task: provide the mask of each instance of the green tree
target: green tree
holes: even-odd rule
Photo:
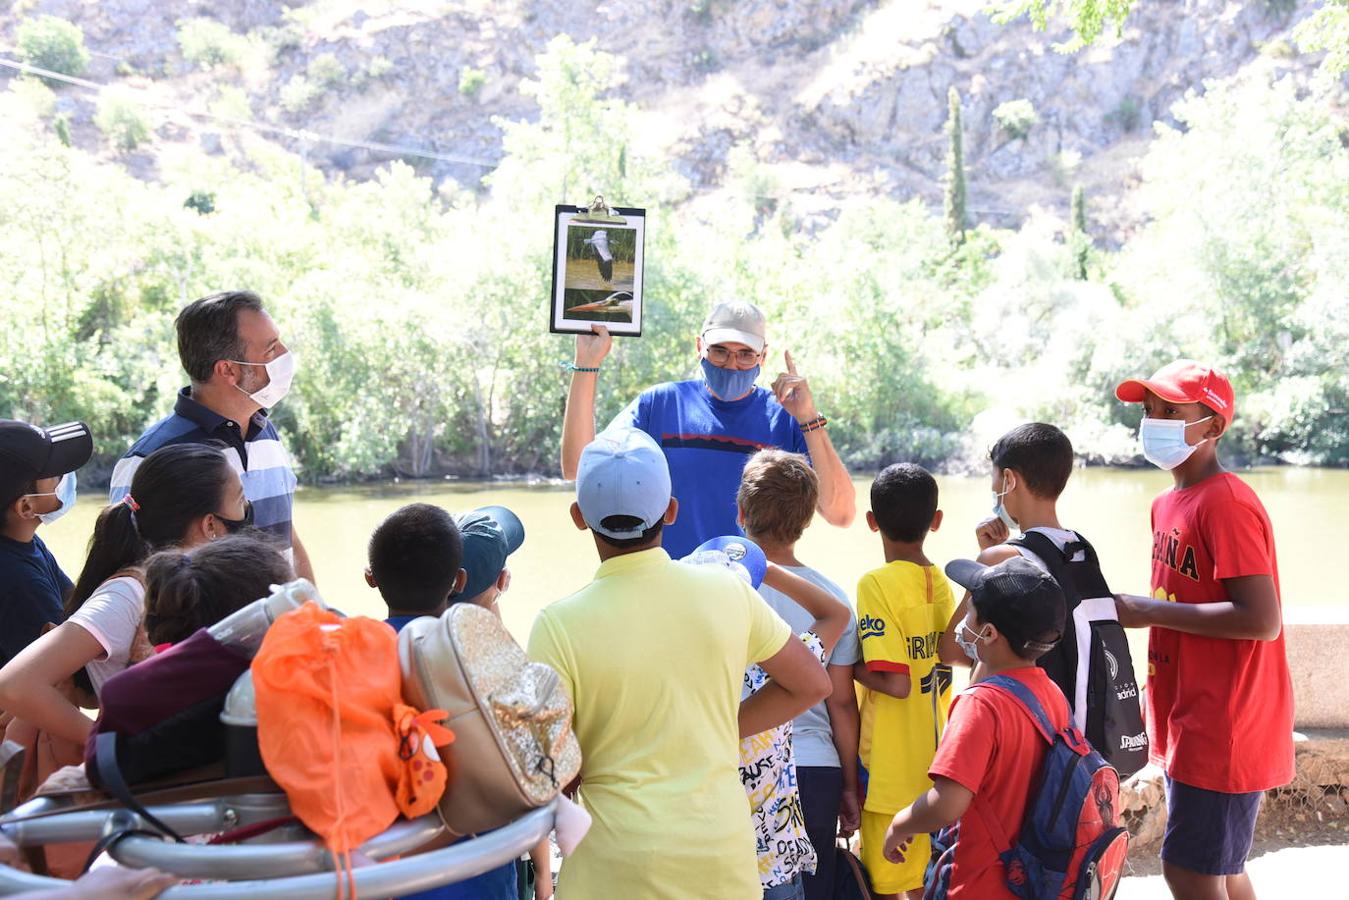
[[[135,100],[116,91],[108,90],[100,96],[95,121],[100,130],[115,149],[124,152],[131,152],[150,138],[151,129],[139,103]]]
[[[69,119],[65,114],[59,114],[53,120],[53,131],[64,146],[70,147],[72,142]]]
[[[1026,14],[1039,30],[1046,29],[1051,18],[1060,17],[1067,21],[1074,32],[1074,40],[1059,48],[1071,51],[1093,43],[1109,27],[1118,33],[1139,0],[989,0],[989,8],[995,21],[1006,23]],[[1327,52],[1320,71],[1333,78],[1349,69],[1349,0],[1322,0],[1322,5],[1303,20],[1294,31],[1294,37],[1302,50],[1309,52]],[[1295,3],[1285,2],[1284,6],[1290,10]]]
[[[248,38],[232,31],[227,25],[214,19],[199,17],[179,20],[177,38],[184,61],[202,69],[209,69],[223,65],[238,65],[246,61],[251,49]]]
[[[67,75],[76,76],[83,74],[88,67],[90,56],[84,45],[84,36],[80,27],[64,19],[49,15],[44,15],[34,19],[25,20],[19,27],[17,36],[19,53],[22,60],[34,66]]]
[[[486,72],[480,69],[466,66],[460,70],[458,89],[461,95],[471,99],[476,98],[486,83],[487,77]]]
[[[1091,247],[1091,240],[1088,230],[1084,191],[1081,185],[1076,185],[1072,191],[1070,207],[1070,234],[1069,241],[1073,254],[1074,277],[1082,281],[1088,280],[1087,266]]]
[[[961,116],[961,96],[953,85],[948,91],[947,150],[944,205],[948,237],[953,247],[964,243],[967,223],[966,204],[966,181],[963,159],[963,132]]]
[[[1078,46],[1092,43],[1109,27],[1120,30],[1137,0],[990,0],[990,9],[996,22],[1006,23],[1027,14],[1037,29],[1046,30],[1050,18],[1064,18],[1075,32]],[[1073,44],[1065,49],[1076,49]]]
[[[1301,49],[1312,52],[1323,51],[1327,54],[1321,66],[1323,72],[1333,77],[1349,71],[1349,0],[1324,0],[1323,5],[1297,26],[1294,35]]]
[[[1025,139],[1038,120],[1038,116],[1031,101],[1023,98],[1002,103],[992,111],[992,115],[1001,130],[1011,139]]]

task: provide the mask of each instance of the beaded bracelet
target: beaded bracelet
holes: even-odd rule
[[[803,433],[810,433],[825,428],[828,424],[828,420],[824,415],[819,415],[814,418],[805,422],[798,423]]]
[[[588,373],[598,373],[600,367],[583,367],[577,366],[573,363],[563,361],[558,364],[560,368],[573,372]]]

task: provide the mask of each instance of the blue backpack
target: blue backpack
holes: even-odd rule
[[[1057,733],[1036,697],[1026,684],[1010,676],[994,675],[970,688],[999,690],[1013,697],[1051,747],[1042,766],[1039,785],[1032,795],[1018,840],[1003,839],[1007,849],[1001,853],[1009,891],[1023,900],[1110,900],[1116,892],[1127,854],[1128,832],[1119,823],[1119,776],[1071,724]],[[934,859],[927,874],[924,900],[945,900],[955,862],[958,823],[942,831],[934,840]],[[997,819],[976,795],[968,812],[981,815],[993,836],[1001,833]]]

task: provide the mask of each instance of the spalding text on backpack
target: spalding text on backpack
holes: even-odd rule
[[[1055,647],[1036,662],[1064,693],[1072,710],[1074,725],[1124,778],[1147,765],[1148,742],[1140,705],[1139,689],[1125,632],[1119,623],[1114,600],[1102,574],[1095,549],[1079,534],[1061,550],[1047,535],[1032,530],[1009,542],[1025,548],[1039,558],[1059,584],[1067,602],[1069,630]]]

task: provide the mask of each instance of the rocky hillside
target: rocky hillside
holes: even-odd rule
[[[176,142],[196,142],[213,151],[243,119],[264,124],[274,139],[332,171],[359,178],[400,155],[428,174],[475,189],[501,153],[497,117],[528,120],[538,111],[519,85],[532,74],[536,55],[557,33],[587,40],[627,61],[622,95],[643,110],[642,140],[668,157],[701,193],[721,187],[732,147],[743,146],[759,162],[774,195],[791,196],[796,209],[827,214],[857,194],[880,192],[939,203],[948,87],[963,94],[972,218],[1014,226],[1033,204],[1066,210],[1069,184],[1081,181],[1093,195],[1093,219],[1121,237],[1135,220],[1126,201],[1134,163],[1174,100],[1210,79],[1234,76],[1253,64],[1306,68],[1288,33],[1316,3],[1291,0],[1141,0],[1122,33],[1076,55],[1055,52],[1067,32],[1036,33],[1026,21],[997,25],[982,12],[985,0],[631,0],[586,4],[544,0],[211,0],[18,0],[0,15],[0,41],[12,51],[19,22],[44,12],[79,23],[93,57],[86,78],[138,87],[168,110],[151,148],[128,161],[140,177],[154,177],[156,152]],[[81,146],[97,147],[92,91],[69,88],[60,97]],[[294,130],[324,136],[301,140]]]

